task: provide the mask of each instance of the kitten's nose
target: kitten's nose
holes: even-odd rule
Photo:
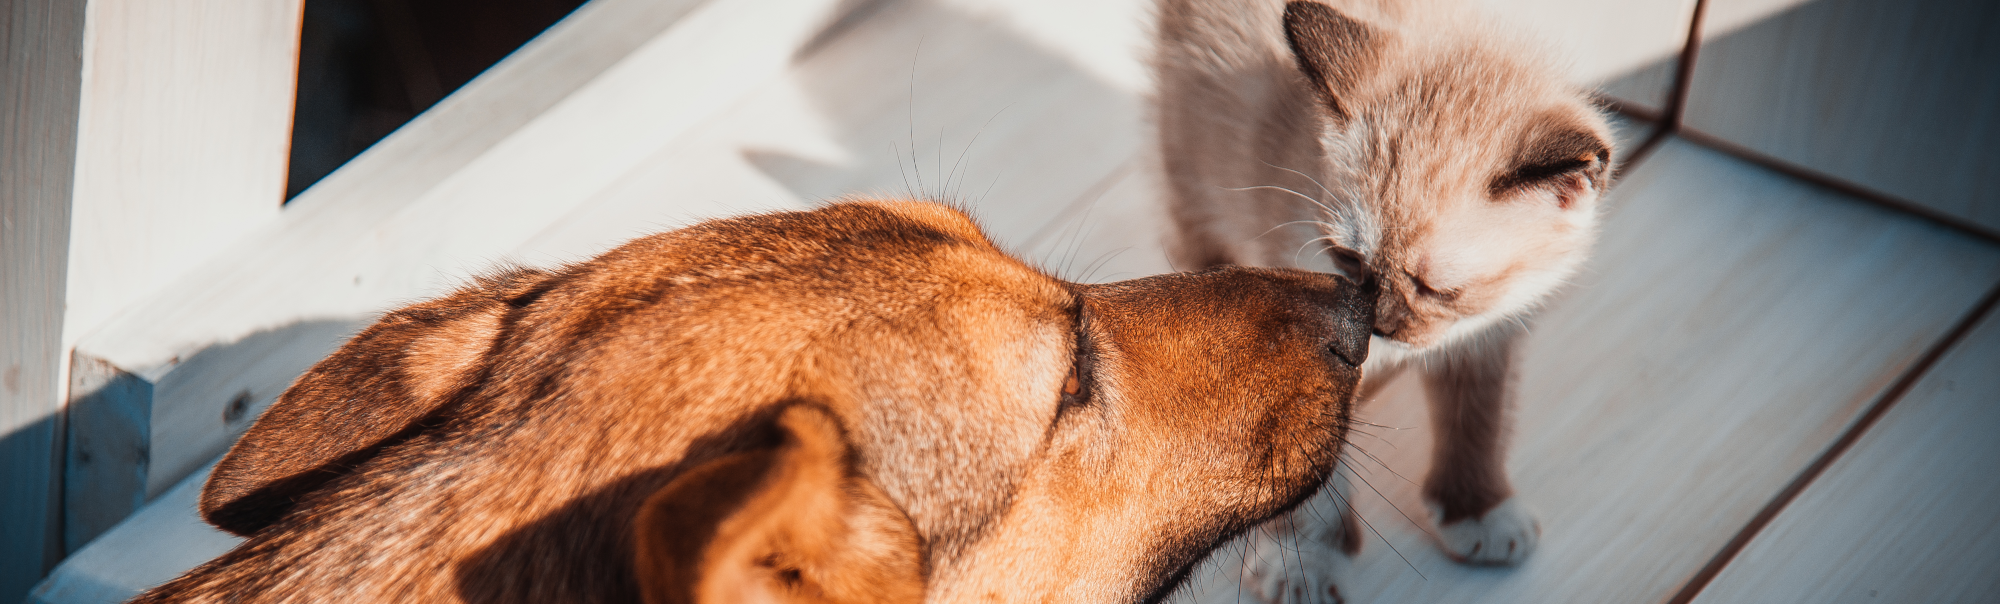
[[[1390,298],[1384,297],[1376,300],[1373,316],[1375,322],[1372,326],[1373,334],[1389,339],[1395,339],[1396,335],[1401,332],[1408,322],[1407,312]]]

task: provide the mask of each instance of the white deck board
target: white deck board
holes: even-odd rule
[[[204,523],[195,512],[199,495],[213,464],[209,463],[65,561],[62,566],[30,594],[25,604],[111,604],[125,601],[144,590],[172,579],[194,566],[234,547],[243,540]]]
[[[1539,551],[1518,569],[1468,568],[1445,560],[1426,535],[1365,486],[1357,499],[1364,516],[1395,548],[1370,535],[1341,589],[1349,602],[1659,602],[1670,597],[1888,385],[2000,280],[2000,250],[1919,221],[1814,189],[1686,143],[1672,140],[1619,184],[1598,256],[1573,290],[1547,312],[1528,341],[1521,369],[1521,414],[1510,464],[1521,499],[1540,515],[1544,532]],[[1361,438],[1360,446],[1388,463],[1391,473],[1364,459],[1361,474],[1395,506],[1429,526],[1415,486],[1426,470],[1431,438],[1418,383],[1407,376],[1364,410],[1364,419],[1403,430],[1367,428],[1382,439]],[[1225,569],[1197,586],[1201,603],[1236,602],[1236,590]]]
[[[1845,602],[1988,603],[2000,601],[2000,471],[2000,371],[2000,316],[1989,315],[1866,434],[1764,529],[1702,592],[1696,603],[1841,603]]]

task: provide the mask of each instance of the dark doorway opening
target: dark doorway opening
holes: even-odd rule
[[[288,201],[576,9],[585,0],[305,0],[300,44],[298,82],[285,197]]]

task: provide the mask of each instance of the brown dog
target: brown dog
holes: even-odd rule
[[[1299,271],[1233,268],[1100,285],[1066,284],[1003,254],[961,212],[926,202],[848,202],[813,211],[721,220],[638,240],[588,262],[552,271],[513,270],[440,298],[392,312],[298,380],[216,468],[201,501],[206,519],[250,539],[231,552],[137,599],[143,602],[879,602],[960,601],[1112,602],[1162,598],[1212,547],[1312,495],[1335,465],[1372,323],[1372,296],[1336,277]]]

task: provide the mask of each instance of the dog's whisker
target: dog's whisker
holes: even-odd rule
[[[1396,427],[1370,422],[1356,418],[1356,419],[1349,420],[1353,423],[1374,427],[1389,429],[1398,431],[1412,429],[1407,427]]]
[[[1394,509],[1414,527],[1423,532],[1435,536],[1433,532],[1423,524],[1416,521],[1394,502],[1370,483],[1363,477],[1357,475],[1355,478],[1359,479],[1364,485],[1369,487],[1371,491],[1375,492],[1384,502]],[[1414,482],[1410,484],[1416,486]]]
[[[1379,532],[1353,505],[1348,499],[1336,490],[1335,494],[1350,510],[1355,510],[1354,517],[1373,533],[1413,570],[1423,579],[1427,581],[1427,577],[1390,541]]]
[[[1353,446],[1352,449],[1373,461],[1381,467],[1397,477],[1412,485],[1417,484],[1398,472],[1391,466],[1371,453],[1358,446]]]
[[[1084,281],[1089,282],[1095,282],[1096,272],[1104,266],[1126,251],[1132,249],[1130,245],[1108,252],[1086,269],[1084,276]]]

